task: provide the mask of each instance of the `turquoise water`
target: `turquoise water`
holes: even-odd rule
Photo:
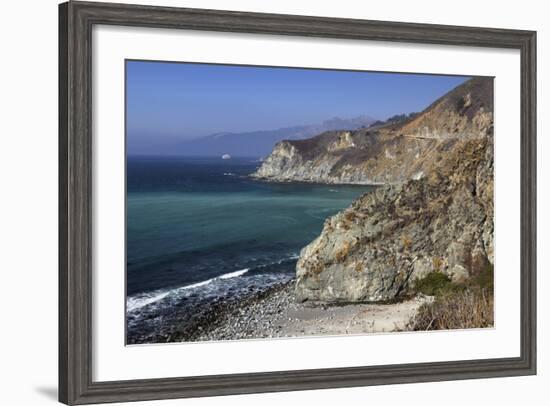
[[[293,276],[296,260],[301,249],[319,235],[325,219],[346,207],[357,197],[372,188],[365,186],[351,186],[269,183],[252,180],[246,176],[257,168],[259,163],[248,159],[176,158],[158,158],[130,157],[127,165],[127,308],[131,323],[136,326],[142,317],[151,318],[151,313],[162,312],[186,299],[194,298],[197,305],[225,295],[236,295],[265,287]]]

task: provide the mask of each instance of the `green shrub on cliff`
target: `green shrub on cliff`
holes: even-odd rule
[[[415,282],[415,288],[417,292],[422,293],[426,295],[433,296],[441,295],[446,293],[455,289],[456,285],[453,284],[448,276],[441,272],[434,271],[428,274],[424,277]]]
[[[472,278],[469,282],[469,286],[473,287],[477,287],[487,289],[493,291],[494,285],[494,266],[490,263],[482,272]]]

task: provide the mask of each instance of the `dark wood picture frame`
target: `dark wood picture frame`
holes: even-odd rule
[[[313,17],[99,3],[70,2],[59,5],[59,401],[68,404],[81,404],[253,393],[435,381],[526,375],[536,374],[536,32],[527,31]],[[92,207],[92,28],[94,24],[252,33],[450,45],[519,49],[521,56],[521,292],[521,352],[518,358],[484,359],[460,361],[340,368],[121,381],[93,382],[92,377]]]

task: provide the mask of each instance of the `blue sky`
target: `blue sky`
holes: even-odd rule
[[[157,144],[167,144],[219,132],[239,132],[274,129],[289,126],[318,123],[334,117],[348,118],[361,115],[367,115],[377,119],[384,119],[392,115],[422,110],[437,98],[466,80],[468,77],[302,69],[159,62],[127,61],[127,120],[128,142],[139,148],[150,142]]]

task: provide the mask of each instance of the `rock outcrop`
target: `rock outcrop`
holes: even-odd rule
[[[384,301],[394,299],[413,285],[415,280],[433,271],[443,272],[456,281],[462,281],[483,271],[493,260],[493,148],[492,137],[458,141],[450,151],[439,150],[440,160],[424,178],[395,185],[386,185],[362,196],[347,209],[326,220],[320,236],[302,250],[297,266],[296,295],[301,300],[328,301]]]
[[[493,261],[493,158],[492,79],[473,79],[455,89],[420,114],[404,122],[387,125],[369,131],[325,133],[311,140],[308,147],[295,143],[279,144],[268,163],[257,172],[265,177],[278,165],[271,179],[353,183],[386,183],[374,191],[361,196],[349,208],[326,220],[320,236],[303,249],[297,264],[296,297],[301,300],[336,302],[393,300],[413,288],[416,280],[434,271],[446,273],[453,281],[460,282],[484,271]]]
[[[423,178],[439,156],[442,148],[450,149],[457,141],[484,138],[492,134],[493,87],[491,78],[475,78],[466,82],[436,101],[420,114],[397,123],[392,121],[353,131],[329,131],[312,138],[303,140],[282,141],[276,145],[272,153],[252,176],[259,179],[284,182],[293,181],[346,184],[377,184],[400,183],[406,180]]]

